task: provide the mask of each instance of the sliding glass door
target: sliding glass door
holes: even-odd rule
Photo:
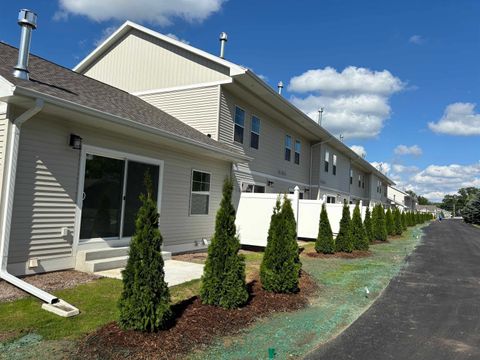
[[[135,218],[141,205],[140,194],[147,194],[145,179],[146,175],[150,178],[152,185],[152,197],[157,201],[160,172],[160,166],[131,160],[106,157],[87,153],[85,163],[85,171],[82,210],[80,232],[80,239],[88,239],[95,238],[112,239],[132,236],[135,230]]]

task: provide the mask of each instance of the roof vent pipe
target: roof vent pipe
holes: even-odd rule
[[[324,108],[322,106],[318,111],[318,123],[321,127],[322,123],[322,120]]]
[[[37,28],[37,14],[31,11],[26,9],[19,10],[18,20],[18,24],[22,27],[21,33],[21,37],[20,44],[18,52],[18,62],[14,69],[13,75],[17,78],[27,80],[29,80],[29,76],[28,65],[30,49],[31,37],[32,30]]]
[[[227,34],[225,32],[221,32],[219,38],[221,44],[220,51],[220,58],[222,58],[223,60],[224,56],[225,44],[228,40]]]
[[[281,96],[282,90],[284,86],[282,81],[279,81],[277,85],[278,90],[278,94],[280,94]]]

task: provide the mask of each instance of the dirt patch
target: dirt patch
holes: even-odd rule
[[[389,240],[382,241],[380,240],[375,240],[370,243],[371,245],[374,244],[372,245],[380,244],[384,244],[389,243]]]
[[[206,262],[207,257],[207,253],[205,252],[198,252],[196,253],[187,253],[176,255],[172,255],[173,260],[189,262],[197,263],[201,263],[202,264]]]
[[[7,332],[0,332],[0,344],[3,343],[7,342],[19,336],[19,332],[9,331]]]
[[[105,359],[177,359],[194,350],[200,350],[204,348],[219,336],[229,336],[250,325],[258,319],[272,313],[292,311],[305,307],[308,303],[310,298],[318,289],[312,278],[303,272],[300,281],[300,291],[295,294],[275,294],[264,291],[258,279],[249,283],[250,300],[248,304],[240,309],[230,310],[202,304],[199,298],[195,297],[175,305],[173,309],[177,316],[176,322],[170,329],[151,334],[132,331],[124,331],[114,322],[107,325],[86,337],[79,345],[77,358],[82,359],[98,358]]]
[[[72,270],[65,271],[60,271],[28,276],[21,278],[26,282],[48,292],[63,289],[70,288],[101,278],[97,275],[85,273]],[[12,301],[21,298],[29,296],[29,294],[2,280],[0,280],[0,302]]]
[[[343,252],[339,252],[332,254],[326,254],[314,252],[306,252],[305,255],[309,257],[316,258],[337,258],[350,259],[363,258],[371,256],[373,254],[369,251],[360,251],[356,250],[350,253]]]

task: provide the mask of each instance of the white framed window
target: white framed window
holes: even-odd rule
[[[333,153],[332,170],[333,175],[336,175],[337,163],[337,156],[334,154]]]
[[[257,149],[259,148],[260,126],[260,120],[257,116],[252,116],[251,123],[251,128],[250,145],[252,148]]]
[[[211,178],[211,174],[207,172],[196,170],[192,170],[191,192],[190,211],[190,215],[208,215],[209,211],[210,187]]]
[[[358,187],[361,187],[361,178],[362,180],[360,173],[358,176]]]
[[[299,165],[300,163],[301,146],[301,142],[300,140],[296,140],[295,143],[295,149],[294,160],[295,164]]]
[[[351,168],[350,173],[350,185],[354,184],[353,183],[353,171]]]
[[[334,196],[327,196],[327,203],[332,203],[332,204],[336,203],[336,197]]]
[[[237,106],[235,107],[234,130],[234,141],[238,143],[243,144],[244,138],[245,115],[245,111],[239,107]]]
[[[324,171],[328,173],[329,169],[329,163],[330,155],[329,151],[325,151],[324,167]]]
[[[286,135],[285,138],[285,155],[284,157],[286,161],[291,161],[291,155],[292,143],[292,139],[290,135]]]
[[[365,187],[365,177],[363,174],[362,179],[362,189],[366,188]]]
[[[242,192],[253,193],[265,193],[265,188],[266,188],[265,184],[258,184],[242,182],[241,185],[241,190]]]

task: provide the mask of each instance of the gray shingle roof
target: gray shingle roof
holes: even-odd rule
[[[29,61],[30,81],[23,80],[15,78],[12,74],[18,55],[18,49],[0,41],[0,75],[16,86],[35,91],[84,106],[145,125],[163,130],[177,136],[185,138],[216,148],[220,151],[227,151],[231,153],[241,155],[238,151],[227,145],[214,140],[170,115],[139,98],[124,91],[83,75],[31,54]]]

